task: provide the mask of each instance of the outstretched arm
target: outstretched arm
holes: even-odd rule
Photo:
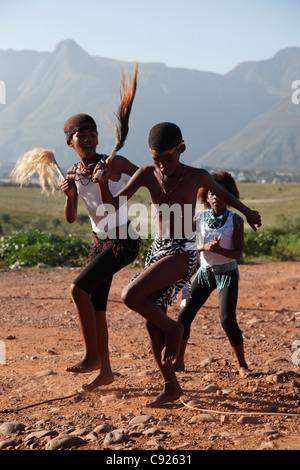
[[[107,204],[111,205],[117,210],[119,209],[121,200],[120,201],[120,197],[123,197],[122,205],[123,204],[132,197],[139,188],[145,185],[143,181],[143,168],[138,169],[130,179],[123,189],[114,196],[111,194],[108,183],[108,180],[111,174],[110,162],[108,163],[98,183],[101,198],[104,205]]]
[[[138,170],[138,167],[134,164],[124,157],[119,155],[116,155],[109,159],[109,161],[110,167],[112,172],[115,174],[120,174],[118,175],[125,174],[131,176]]]
[[[214,194],[225,203],[241,212],[246,218],[248,223],[255,232],[261,225],[261,217],[258,211],[252,210],[241,202],[241,201],[216,182],[209,172],[205,170],[198,170],[197,181],[200,187],[204,187],[210,191]]]

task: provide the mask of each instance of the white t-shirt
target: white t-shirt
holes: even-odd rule
[[[87,209],[91,222],[93,232],[97,235],[100,235],[121,225],[127,224],[128,220],[126,206],[122,205],[120,209],[116,211],[112,206],[107,213],[105,210],[100,197],[100,195],[98,184],[93,182],[89,177],[85,178],[82,174],[75,176],[75,182],[78,193],[83,200]],[[122,178],[120,177],[119,181],[113,181],[109,180],[109,188],[113,196],[116,194],[122,189]]]
[[[200,244],[206,243],[214,239],[214,237],[221,237],[220,246],[226,249],[233,249],[233,242],[232,238],[234,229],[233,218],[235,214],[234,212],[228,211],[227,219],[224,225],[218,229],[214,229],[208,226],[206,219],[206,216],[209,210],[203,210],[197,218],[199,238]],[[200,255],[201,261],[202,266],[213,265],[219,265],[227,263],[232,261],[232,258],[229,258],[220,254],[208,251],[201,251]]]

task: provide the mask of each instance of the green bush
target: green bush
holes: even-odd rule
[[[256,232],[249,232],[245,233],[243,256],[244,261],[254,260],[287,261],[300,261],[300,234],[296,232],[288,232],[277,229],[270,230],[272,229],[261,231],[260,229]]]
[[[89,249],[89,244],[71,235],[64,237],[45,232],[41,232],[37,230],[32,231],[23,231],[13,232],[10,236],[1,237],[0,242],[0,261],[10,265],[17,262],[24,266],[34,266],[41,262],[53,267],[65,265],[82,265],[86,260]]]
[[[81,266],[86,265],[90,244],[73,235],[61,236],[37,230],[30,230],[26,231],[16,231],[7,236],[0,237],[0,262],[11,265],[18,261],[21,266],[26,266],[30,267],[35,266],[39,263],[44,263],[49,266],[53,267],[62,266]],[[300,236],[299,232],[292,232],[284,233],[278,229],[262,230],[260,229],[256,232],[246,232],[245,236],[242,262],[265,260],[276,261],[300,261]],[[132,265],[136,266],[143,266],[149,248],[153,239],[143,239],[138,256]]]
[[[277,243],[277,239],[276,235],[272,232],[266,231],[260,231],[254,232],[245,233],[244,244],[244,248],[243,252],[246,257],[270,256],[273,248]]]
[[[280,261],[300,261],[300,236],[294,233],[290,234],[279,235],[277,242],[274,246],[271,253],[272,259]]]

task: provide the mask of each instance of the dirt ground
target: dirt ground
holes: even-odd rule
[[[66,372],[66,367],[77,362],[81,358],[83,346],[77,319],[69,293],[69,286],[78,272],[78,268],[0,270],[0,339],[5,349],[5,358],[0,365],[0,425],[7,422],[22,422],[30,430],[46,426],[59,432],[82,429],[83,450],[179,449],[184,450],[300,450],[300,315],[295,315],[300,309],[300,263],[263,263],[240,266],[240,286],[238,306],[238,320],[244,336],[246,356],[251,372],[247,378],[239,378],[236,362],[219,321],[217,294],[213,294],[194,321],[186,358],[186,370],[177,374],[184,393],[180,400],[157,409],[150,408],[145,405],[162,390],[162,381],[153,360],[143,319],[126,307],[120,299],[121,290],[140,269],[126,268],[115,275],[108,305],[108,317],[111,359],[115,380],[112,384],[84,395],[76,394],[82,384],[91,381],[96,374],[77,375]],[[105,434],[99,433],[87,438],[87,433],[103,423],[109,430],[124,428],[128,431],[127,439],[120,443],[108,444],[104,442]],[[134,417],[152,415],[147,423],[134,428],[131,421]],[[179,311],[180,300],[169,311],[169,315],[176,319]],[[30,448],[45,449],[46,438]],[[28,449],[21,439],[17,449]]]

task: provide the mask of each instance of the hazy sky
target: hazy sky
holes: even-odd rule
[[[226,73],[242,61],[257,61],[270,58],[279,50],[292,46],[300,47],[299,21],[300,15],[300,0],[79,0],[0,0],[0,50],[14,49],[19,50],[27,49],[52,52],[61,40],[72,39],[89,54],[123,61],[160,62],[173,67],[180,67],[222,73]]]

